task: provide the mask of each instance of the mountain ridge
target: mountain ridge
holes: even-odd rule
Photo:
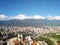
[[[46,26],[60,26],[60,20],[53,20],[41,19],[29,19],[21,20],[17,19],[14,19],[10,20],[0,20],[0,26],[22,26],[20,27],[27,26],[31,26],[35,27]]]

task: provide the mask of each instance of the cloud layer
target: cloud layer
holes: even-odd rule
[[[0,14],[0,20],[5,20],[16,19],[24,20],[25,19],[43,19],[54,20],[60,20],[60,16],[46,16],[46,17],[38,15],[32,16],[27,16],[23,14],[20,14],[16,16],[7,16],[2,14],[1,16]]]

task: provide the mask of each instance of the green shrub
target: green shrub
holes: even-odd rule
[[[48,43],[48,45],[53,45],[55,43],[49,39],[39,36],[38,38],[35,38],[35,40],[40,41],[46,41],[44,42]]]

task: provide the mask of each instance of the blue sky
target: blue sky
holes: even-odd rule
[[[45,17],[49,15],[56,16],[60,16],[60,0],[0,0],[0,15],[3,14],[7,16],[15,16],[21,14],[25,14],[27,16],[31,16],[40,15]]]

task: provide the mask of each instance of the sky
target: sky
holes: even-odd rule
[[[20,20],[25,19],[32,19],[30,18],[37,19],[43,19],[56,20],[60,20],[60,0],[0,0],[0,20],[9,19],[22,19]]]

